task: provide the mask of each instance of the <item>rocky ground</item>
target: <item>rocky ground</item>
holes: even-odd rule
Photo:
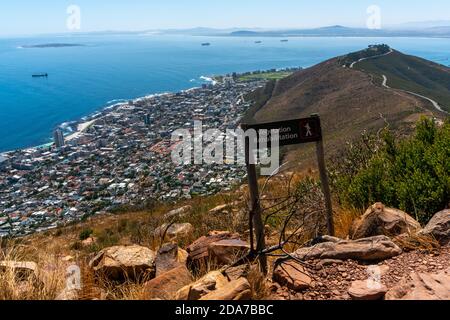
[[[444,247],[432,253],[416,251],[404,253],[400,255],[376,264],[361,263],[353,260],[312,260],[306,262],[311,266],[305,268],[312,278],[311,287],[302,292],[296,292],[280,285],[274,281],[271,287],[271,295],[267,298],[279,300],[350,300],[352,299],[348,292],[353,282],[358,281],[365,281],[371,277],[373,273],[371,271],[373,267],[378,267],[381,274],[381,283],[386,286],[388,290],[393,288],[404,278],[411,280],[410,274],[414,272],[419,273],[438,273],[450,268],[450,247]]]
[[[269,275],[263,276],[257,265],[240,258],[247,257],[250,247],[246,237],[238,233],[226,231],[211,231],[184,247],[178,247],[176,239],[192,233],[192,225],[185,223],[162,225],[154,233],[169,241],[153,250],[142,245],[121,245],[108,247],[90,255],[89,263],[80,270],[83,282],[77,281],[77,272],[65,275],[81,286],[67,286],[57,294],[56,299],[116,299],[114,292],[119,288],[133,287],[132,292],[118,297],[121,299],[168,300],[248,300],[252,299],[301,300],[450,300],[450,210],[444,210],[436,214],[425,228],[404,212],[377,203],[368,209],[364,215],[355,221],[346,239],[324,236],[315,239],[310,246],[302,247],[277,260],[270,259]],[[23,286],[24,279],[33,291],[46,285],[49,277],[48,269],[39,267],[35,262],[0,261],[0,285],[11,281],[13,289]],[[182,222],[192,208],[184,207],[167,213],[167,216],[179,215]],[[228,206],[219,206],[209,212],[224,211]],[[73,257],[67,257],[63,259],[69,268]],[[27,290],[16,293],[19,299]],[[88,238],[90,242],[95,243],[96,239]]]

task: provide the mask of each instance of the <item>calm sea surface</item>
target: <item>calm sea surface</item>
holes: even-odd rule
[[[129,99],[155,93],[172,92],[199,86],[204,83],[203,76],[228,73],[297,66],[308,67],[332,57],[365,48],[369,44],[386,43],[398,50],[444,64],[450,65],[450,43],[449,39],[373,38],[292,38],[287,42],[280,42],[280,38],[246,38],[216,37],[112,35],[106,36],[40,37],[30,38],[0,39],[0,152],[38,145],[49,142],[52,130],[63,122],[77,120],[121,99]],[[79,47],[24,49],[20,46],[46,43],[77,43],[85,46]],[[32,73],[49,73],[49,78],[31,78]],[[200,46],[204,42],[210,42],[211,46]],[[261,40],[262,44],[255,44],[256,40]]]

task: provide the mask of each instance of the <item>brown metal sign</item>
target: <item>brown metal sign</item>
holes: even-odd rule
[[[256,130],[258,138],[258,142],[266,142],[261,139],[267,140],[269,146],[271,145],[271,141],[276,138],[271,136],[271,130],[279,130],[279,146],[284,146],[322,141],[322,134],[320,118],[313,116],[312,117],[293,120],[259,124],[252,125],[242,124],[241,127],[244,130],[250,130],[252,129]],[[262,130],[266,130],[267,134],[262,137],[260,133]]]

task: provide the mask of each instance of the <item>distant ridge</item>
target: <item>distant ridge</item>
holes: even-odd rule
[[[406,55],[394,50],[388,55],[386,51],[378,52],[377,46],[368,49],[328,60],[310,68],[299,71],[290,76],[270,85],[264,92],[263,96],[254,100],[264,102],[256,108],[251,108],[251,114],[246,114],[246,122],[267,122],[304,117],[317,113],[322,117],[327,148],[339,148],[344,142],[354,140],[365,130],[376,131],[387,125],[401,131],[411,131],[414,123],[423,115],[444,118],[445,114],[441,113],[426,99],[418,96],[423,95],[438,102],[450,112],[450,69],[423,59]],[[349,67],[351,61],[357,61],[366,57],[374,57],[355,64],[354,68]],[[387,75],[389,88],[384,86],[382,75]],[[415,91],[416,95],[406,93]],[[299,159],[298,154],[295,161]]]
[[[356,28],[347,27],[338,25],[309,29],[291,29],[271,31],[259,31],[241,30],[229,33],[230,36],[255,36],[278,37],[293,37],[297,36],[310,37],[329,37],[333,36],[354,37],[450,37],[450,27],[443,26],[419,29],[378,29]]]

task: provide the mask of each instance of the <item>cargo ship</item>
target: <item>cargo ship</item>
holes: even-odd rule
[[[212,44],[208,42],[206,43],[202,43],[202,46],[209,46]]]
[[[32,77],[35,78],[46,77],[46,78],[48,77],[48,73],[40,73],[36,74],[33,74]]]

